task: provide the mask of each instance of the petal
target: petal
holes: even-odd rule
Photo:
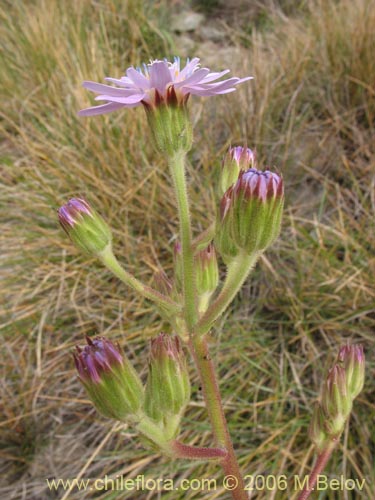
[[[135,89],[137,88],[132,80],[126,77],[121,77],[121,79],[118,79],[107,77],[106,76],[105,80],[109,81],[118,85],[122,87],[126,87],[130,88]]]
[[[193,58],[190,62],[189,61],[180,73],[181,76],[186,77],[190,75],[198,65],[200,60],[199,58]]]
[[[237,79],[239,80],[234,84],[237,85],[246,81],[254,79],[254,77],[250,76],[249,77],[245,77],[241,79]]]
[[[104,94],[114,96],[126,96],[134,94],[138,89],[121,89],[107,85],[93,82],[89,81],[85,81],[83,84],[84,88],[89,90],[100,94]]]
[[[118,103],[112,102],[109,103],[84,109],[79,111],[78,114],[80,116],[93,116],[108,113],[117,110],[125,106]]]
[[[221,82],[212,83],[208,84],[204,84],[200,83],[192,86],[187,85],[184,89],[192,93],[196,90],[199,91],[205,91],[209,92],[220,93],[223,91],[233,87],[239,83],[239,79],[235,77],[228,79]]]
[[[144,91],[149,89],[150,87],[150,83],[149,79],[144,76],[141,72],[132,67],[131,67],[127,69],[126,73],[128,78],[140,89]]]
[[[194,89],[189,90],[190,95],[195,95],[205,97],[213,96],[223,94],[229,93],[234,91],[237,89],[233,88],[217,91],[210,89],[196,89],[192,88]]]
[[[230,72],[230,70],[228,69],[221,72],[215,72],[211,73],[206,77],[203,79],[201,83],[207,83],[220,78],[226,74]]]
[[[209,73],[209,69],[205,68],[201,68],[203,69],[199,69],[187,78],[174,84],[175,88],[179,88],[186,85],[190,85],[195,84],[202,81],[202,79],[206,77]]]
[[[145,94],[135,94],[130,96],[124,97],[119,97],[107,95],[100,95],[95,98],[95,100],[100,101],[104,100],[107,101],[115,103],[127,104],[131,104],[140,103],[145,96]]]
[[[150,80],[150,87],[158,90],[159,92],[164,93],[167,84],[173,82],[169,69],[168,64],[164,61],[155,61],[149,66]]]

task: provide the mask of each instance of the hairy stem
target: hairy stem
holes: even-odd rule
[[[204,395],[216,442],[219,447],[224,447],[227,454],[221,461],[224,474],[234,476],[235,487],[231,492],[233,500],[247,500],[244,484],[234,452],[223,409],[214,367],[209,354],[206,339],[197,337],[195,328],[197,323],[198,317],[196,299],[196,288],[194,264],[194,253],[192,245],[192,236],[189,205],[185,175],[184,162],[185,156],[184,152],[178,152],[171,158],[169,163],[177,199],[179,213],[183,271],[184,311],[185,321],[189,332],[192,349],[199,372],[203,388]]]
[[[324,469],[336,445],[337,440],[332,440],[327,446],[319,455],[313,470],[304,489],[298,498],[298,500],[306,500],[314,489],[318,476]]]
[[[227,455],[222,459],[221,463],[225,476],[229,475],[234,476],[237,486],[231,493],[234,500],[246,500],[247,498],[244,484],[236,457],[234,451],[223,409],[221,397],[213,363],[210,356],[206,339],[201,337],[192,337],[191,342],[194,356],[199,372],[202,384],[203,391],[217,446],[225,448]]]
[[[209,330],[217,318],[224,312],[240,289],[247,277],[250,271],[255,264],[260,254],[258,252],[251,255],[243,254],[238,255],[236,259],[229,265],[225,282],[220,293],[199,321],[195,328],[195,334],[199,336],[206,334]]]
[[[122,267],[114,255],[110,246],[108,246],[99,256],[99,258],[104,265],[116,276],[124,283],[132,288],[146,298],[154,302],[168,311],[177,313],[181,310],[180,306],[172,300],[152,288],[145,285]]]
[[[183,268],[183,288],[185,321],[190,332],[197,319],[196,289],[196,285],[194,263],[194,255],[192,247],[192,236],[189,206],[185,173],[185,153],[182,151],[178,151],[170,159],[169,163],[177,200],[180,224],[180,233]]]
[[[226,457],[227,453],[226,449],[220,448],[216,448],[198,447],[187,445],[176,440],[171,443],[171,447],[172,451],[174,457],[178,458],[195,459],[201,460],[214,459],[222,459]]]

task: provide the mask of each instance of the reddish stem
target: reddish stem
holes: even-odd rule
[[[216,442],[220,446],[224,447],[228,454],[220,461],[225,475],[234,478],[230,481],[232,485],[236,482],[236,487],[231,492],[233,500],[247,500],[248,498],[245,490],[245,486],[234,451],[223,409],[222,402],[215,372],[214,366],[210,356],[206,339],[203,337],[193,337],[191,341],[193,354],[198,368],[202,384],[203,391]]]
[[[314,489],[318,476],[324,469],[336,445],[337,440],[333,440],[328,444],[326,449],[321,452],[318,456],[316,463],[312,472],[309,478],[306,486],[298,498],[298,500],[306,500]]]
[[[222,448],[217,448],[197,447],[184,444],[176,440],[172,442],[172,449],[174,457],[178,458],[195,459],[204,459],[202,460],[211,459],[221,459],[227,457],[227,451]]]

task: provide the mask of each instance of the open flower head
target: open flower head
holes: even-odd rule
[[[187,61],[186,65],[181,70],[180,58],[176,57],[173,63],[166,60],[154,60],[140,68],[129,67],[126,71],[126,75],[118,79],[109,77],[105,79],[116,86],[107,85],[88,81],[83,82],[84,87],[97,94],[95,100],[104,102],[104,104],[79,111],[80,116],[91,116],[111,112],[124,107],[131,108],[142,104],[146,107],[153,107],[166,102],[171,105],[180,105],[185,103],[190,95],[194,95],[206,97],[233,92],[238,84],[253,78],[247,77],[241,79],[237,77],[232,77],[225,80],[219,80],[231,70],[226,69],[220,72],[212,72],[207,68],[201,68],[199,63],[200,59],[196,58]]]

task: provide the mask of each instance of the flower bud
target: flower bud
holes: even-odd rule
[[[199,295],[199,311],[202,312],[207,309],[208,302],[212,294],[217,288],[219,281],[219,273],[215,249],[212,243],[207,248],[199,252],[195,256],[196,282],[198,297]]]
[[[363,346],[359,345],[354,345],[352,346],[348,345],[340,348],[338,359],[339,362],[345,371],[347,384],[346,388],[348,393],[351,397],[353,399],[358,396],[362,389],[364,384],[365,370],[365,361],[363,349]]]
[[[338,435],[342,432],[345,422],[349,415],[352,407],[352,400],[347,392],[346,385],[347,384],[345,370],[339,365],[335,364],[329,371],[326,382],[323,387],[322,396],[322,406],[325,413],[328,418],[329,424],[328,424],[330,433],[334,435]]]
[[[255,152],[248,148],[239,146],[230,148],[224,158],[221,173],[219,195],[223,196],[226,191],[236,182],[239,176],[240,172],[248,170],[250,167],[254,168],[256,164],[255,161]]]
[[[325,428],[325,415],[319,403],[316,403],[315,405],[313,414],[309,429],[309,435],[311,440],[315,445],[319,451],[323,450],[328,437]]]
[[[104,251],[107,246],[111,244],[112,237],[110,229],[104,220],[90,206],[85,200],[77,198],[73,198],[65,205],[58,210],[58,216],[60,224],[76,246],[87,253],[96,255]]]
[[[151,341],[151,352],[148,377],[145,390],[145,399],[144,410],[147,415],[155,421],[159,422],[163,421],[168,426],[168,418],[181,415],[190,398],[190,384],[184,354],[178,337],[162,333]]]
[[[170,86],[167,90],[165,96],[162,96],[159,91],[155,88],[152,103],[144,103],[144,107],[146,111],[147,120],[151,130],[154,143],[157,150],[164,154],[172,155],[179,151],[187,152],[191,149],[193,141],[193,135],[192,126],[188,111],[187,105],[188,94],[183,98],[177,94],[174,87]]]
[[[222,199],[216,227],[215,245],[223,257],[225,261],[229,261],[235,257],[240,250],[249,255],[265,250],[277,237],[280,231],[284,197],[283,181],[280,176],[269,171],[264,172],[251,168],[245,172],[241,173],[236,183],[226,191]]]
[[[93,339],[86,337],[87,345],[82,348],[77,346],[77,351],[74,355],[75,364],[77,369],[79,378],[98,411],[107,417],[122,421],[135,418],[143,403],[143,386],[136,372],[126,357],[121,354],[119,346],[102,337],[97,337]]]

